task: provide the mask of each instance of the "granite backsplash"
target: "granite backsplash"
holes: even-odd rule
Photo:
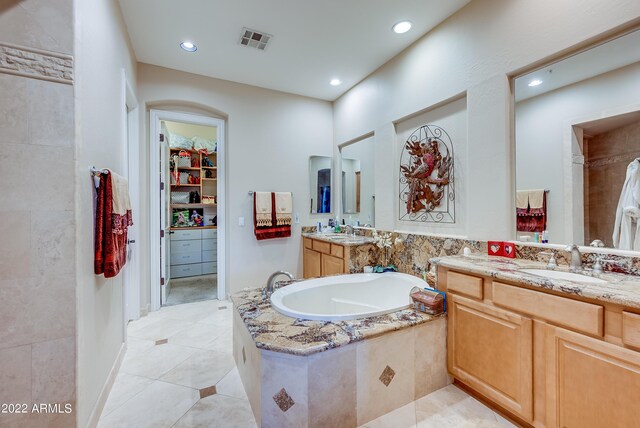
[[[401,233],[377,230],[378,233],[391,233],[393,242],[396,237],[400,237],[402,242],[393,246],[387,250],[387,260],[396,266],[400,272],[416,275],[421,277],[424,271],[430,269],[429,260],[434,257],[452,256],[462,254],[465,247],[470,248],[473,253],[487,253],[487,242],[422,234]],[[383,251],[374,244],[364,244],[348,247],[350,251],[350,259],[349,273],[362,272],[365,266],[375,266],[383,261]],[[614,262],[605,263],[603,267],[605,271],[636,275],[640,275],[640,257],[630,257],[607,254],[603,257]],[[516,243],[516,252],[517,258],[528,260],[546,261],[548,256],[540,255],[541,252],[548,252],[553,250],[547,247]],[[591,268],[595,262],[598,252],[582,252],[583,267]],[[554,249],[558,265],[569,265],[570,256],[568,252]],[[302,228],[302,232],[315,233],[316,226],[307,226]],[[364,234],[370,236],[372,230],[363,230]]]

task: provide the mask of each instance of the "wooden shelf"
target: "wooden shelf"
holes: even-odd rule
[[[204,208],[208,206],[216,206],[213,204],[205,204],[199,203],[197,204],[170,204],[171,206],[171,208]]]
[[[177,230],[183,230],[202,229],[217,229],[217,226],[192,226],[190,227],[170,227],[170,230],[174,231]]]
[[[217,178],[201,178],[201,180],[217,181]]]
[[[178,171],[200,171],[200,168],[196,167],[177,167]]]
[[[171,184],[172,187],[200,187],[200,184]]]
[[[204,167],[203,165],[202,169],[213,170],[217,170],[217,167]]]

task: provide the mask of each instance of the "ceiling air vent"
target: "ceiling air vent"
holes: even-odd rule
[[[240,44],[244,46],[251,47],[261,50],[265,50],[269,42],[273,36],[269,34],[251,29],[245,27],[242,31],[240,42]]]

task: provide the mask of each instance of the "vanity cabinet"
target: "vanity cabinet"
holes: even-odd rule
[[[349,251],[345,246],[320,240],[304,237],[303,240],[303,274],[304,278],[310,278],[338,274],[347,273],[349,264],[348,259]]]
[[[637,427],[640,420],[640,312],[635,309],[502,281],[492,277],[451,270],[440,265],[438,272],[438,288],[448,293],[448,370],[457,381],[467,386],[501,409],[508,412],[522,424],[538,427]]]
[[[578,427],[582,428],[615,427],[636,427],[640,421],[640,356],[637,352],[577,333],[553,326],[547,325],[545,329],[546,403],[546,419],[548,427]]]
[[[532,372],[533,356],[532,343],[533,339],[532,320],[513,312],[501,309],[452,294],[449,301],[448,364],[451,374],[498,404],[527,420],[532,420],[533,404]]]

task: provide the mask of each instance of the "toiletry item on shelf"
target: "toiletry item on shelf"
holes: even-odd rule
[[[426,287],[422,289],[415,287],[410,291],[410,296],[413,302],[413,309],[430,314],[435,316],[440,315],[446,312],[446,295],[444,292]]]
[[[542,234],[542,243],[548,243],[548,231],[546,230],[544,230]]]
[[[374,266],[364,266],[363,271],[365,273],[373,273],[374,268],[372,267]]]
[[[330,218],[329,220],[328,218],[328,227],[331,228],[335,227],[336,222],[335,221],[335,220]]]
[[[341,228],[339,223],[336,223],[334,230],[335,233],[341,233]]]
[[[468,247],[464,247],[463,251],[463,255],[466,256],[472,255],[470,254],[472,253],[470,248]]]
[[[316,227],[316,233],[321,234],[322,232],[323,227],[322,222],[318,222],[317,226]]]
[[[539,232],[534,232],[534,235],[533,242],[539,243],[540,241],[540,236]]]

